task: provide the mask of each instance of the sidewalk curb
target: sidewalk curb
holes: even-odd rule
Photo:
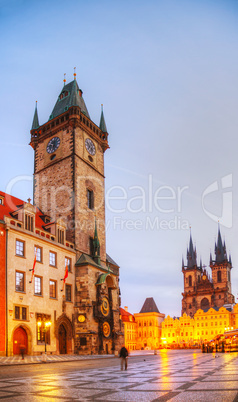
[[[113,355],[112,356],[104,357],[93,357],[95,358],[90,357],[86,359],[82,358],[83,359],[73,359],[65,360],[43,361],[29,362],[25,362],[19,363],[21,362],[11,363],[1,363],[0,361],[0,367],[18,366],[42,364],[48,364],[73,362],[82,361],[89,361],[101,359],[113,359],[118,357]]]

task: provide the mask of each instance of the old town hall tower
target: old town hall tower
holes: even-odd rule
[[[205,267],[203,267],[201,261],[199,266],[197,263],[197,256],[196,249],[193,244],[192,238],[190,233],[190,240],[187,252],[187,266],[182,261],[182,270],[184,277],[184,291],[182,294],[182,314],[185,313],[192,317],[198,309],[208,310],[210,307],[219,308],[226,304],[233,304],[235,299],[231,292],[231,270],[232,268],[231,255],[228,260],[225,242],[223,242],[221,237],[220,228],[218,228],[218,234],[217,241],[215,244],[215,258],[214,260],[210,254],[210,266],[212,273],[212,277],[210,277]]]
[[[109,148],[108,141],[108,134],[102,109],[99,127],[91,120],[75,75],[74,80],[63,87],[47,122],[43,126],[39,124],[37,108],[36,108],[31,131],[31,145],[35,151],[34,174],[34,204],[46,215],[45,222],[45,227],[50,233],[53,229],[53,222],[58,221],[58,241],[62,244],[69,241],[74,244],[77,260],[75,267],[75,313],[73,317],[69,317],[75,336],[75,353],[96,353],[111,352],[119,348],[123,337],[119,315],[119,267],[106,253],[105,224],[104,161],[104,152]]]

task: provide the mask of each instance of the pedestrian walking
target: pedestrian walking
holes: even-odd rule
[[[127,370],[127,364],[128,356],[128,352],[125,346],[126,345],[123,345],[120,351],[119,356],[121,359],[121,369],[122,371],[124,366],[125,366],[125,370]]]
[[[22,356],[22,360],[24,360],[25,346],[26,345],[22,344],[20,346],[20,352]]]

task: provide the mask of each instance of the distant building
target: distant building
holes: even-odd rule
[[[205,310],[199,309],[195,314],[193,319],[185,313],[179,318],[167,316],[162,323],[162,333],[161,337],[162,345],[173,347],[190,347],[193,345],[200,345],[205,342],[211,340],[218,335],[221,335],[228,331],[238,327],[238,303],[234,306],[229,306],[217,308],[212,308]]]
[[[137,324],[137,349],[154,349],[158,348],[160,344],[161,332],[161,324],[165,316],[164,314],[160,313],[154,299],[151,297],[146,299],[142,308],[139,313],[134,313],[135,320]]]
[[[128,307],[124,307],[124,309],[120,307],[120,311],[121,319],[124,324],[124,334],[125,344],[126,348],[130,351],[132,350],[136,350],[137,332],[137,323],[135,322],[135,318],[132,314],[128,312]]]
[[[193,317],[198,309],[206,310],[210,308],[219,308],[226,304],[235,304],[235,299],[231,291],[231,271],[232,267],[231,256],[227,256],[226,246],[221,237],[220,228],[218,228],[218,237],[215,246],[215,258],[214,260],[210,254],[210,266],[212,273],[212,277],[210,277],[206,269],[202,265],[202,261],[198,266],[196,248],[194,247],[191,234],[190,237],[189,247],[187,251],[187,264],[186,266],[182,260],[182,270],[184,277],[184,290],[182,294],[182,316],[185,312],[189,316]]]

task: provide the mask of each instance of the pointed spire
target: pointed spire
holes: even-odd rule
[[[104,116],[103,109],[103,104],[101,104],[101,115],[99,127],[103,133],[104,132],[107,133],[107,129]]]
[[[202,259],[200,257],[200,267],[199,267],[202,271]]]
[[[229,254],[229,263],[231,266],[232,268],[232,265],[231,254]]]
[[[182,255],[182,271],[184,268],[184,257]]]
[[[66,73],[64,73],[64,78],[63,83],[64,81],[64,87],[66,83]]]
[[[197,261],[196,248],[194,248],[192,238],[191,231],[191,227],[190,229],[190,236],[189,247],[187,251],[187,268],[191,268],[195,266],[197,266]]]
[[[219,221],[218,223],[218,234],[217,241],[215,244],[215,253],[216,257],[215,259],[216,263],[220,263],[226,260],[227,260],[226,250],[225,241],[223,245],[222,240],[222,239],[221,235]]]
[[[34,130],[32,129],[37,129],[39,126],[38,112],[37,109],[37,102],[36,100],[35,110],[33,119],[32,128],[30,129]]]
[[[95,228],[94,232],[93,247],[93,258],[98,265],[100,265],[100,243],[98,237],[97,228],[96,215],[95,218]]]
[[[211,249],[210,251],[210,265],[213,263]]]

